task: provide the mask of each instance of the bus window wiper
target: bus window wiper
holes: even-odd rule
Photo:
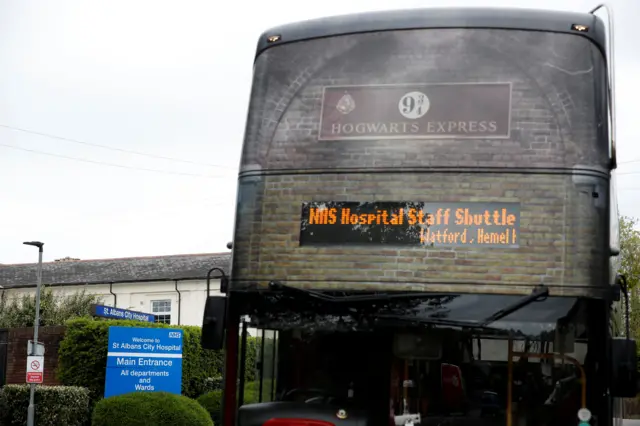
[[[384,301],[398,299],[414,299],[418,298],[427,299],[439,298],[457,296],[452,293],[438,293],[414,292],[393,294],[353,295],[336,297],[313,290],[295,287],[273,281],[268,284],[271,290],[283,290],[300,293],[310,297],[329,302],[338,303],[373,301]],[[514,312],[542,298],[548,296],[549,292],[549,288],[543,285],[539,285],[534,290],[531,295],[526,296],[510,305],[501,309],[480,322],[469,322],[431,318],[427,319],[431,324],[435,321],[452,321],[458,325],[478,327],[485,327],[489,324],[509,315]],[[394,319],[402,320],[399,317]]]
[[[414,292],[391,294],[387,293],[381,294],[334,296],[313,290],[300,288],[273,281],[269,283],[270,290],[283,290],[300,293],[310,297],[329,302],[338,303],[356,302],[377,301],[384,301],[398,299],[416,299],[418,298],[427,299],[457,296],[451,293],[440,293]]]
[[[457,320],[433,317],[427,317],[419,318],[397,315],[386,315],[375,315],[376,318],[397,321],[429,325],[431,324],[435,325],[452,326],[454,327],[469,328],[491,330],[496,330],[493,328],[477,322],[471,321]]]
[[[526,296],[506,307],[501,309],[483,320],[479,322],[475,321],[469,321],[432,317],[427,317],[419,318],[396,315],[376,315],[376,318],[386,319],[407,322],[426,324],[444,325],[489,330],[495,330],[495,328],[487,326],[491,323],[496,321],[544,297],[548,296],[549,291],[546,286],[542,285],[535,288],[531,295]]]
[[[549,289],[544,285],[538,285],[533,291],[531,295],[526,296],[510,305],[501,309],[483,320],[479,324],[482,326],[486,326],[491,323],[497,321],[526,306],[549,295]]]

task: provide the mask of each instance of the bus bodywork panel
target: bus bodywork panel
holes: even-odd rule
[[[586,37],[532,30],[438,29],[374,32],[302,41],[269,48],[257,57],[241,165],[233,252],[232,289],[265,285],[270,281],[320,288],[529,293],[532,285],[547,284],[555,294],[596,296],[609,284],[608,268],[609,214],[609,157],[605,63],[599,49]]]
[[[257,57],[266,49],[280,44],[347,34],[363,33],[377,31],[424,29],[463,28],[490,28],[514,30],[527,30],[576,34],[573,24],[586,26],[587,31],[580,31],[581,35],[594,41],[604,52],[606,43],[604,22],[592,14],[552,10],[494,7],[488,8],[459,7],[451,8],[443,7],[377,11],[373,11],[324,17],[290,23],[268,29],[259,38],[256,54]],[[280,37],[275,43],[271,40],[273,36]]]

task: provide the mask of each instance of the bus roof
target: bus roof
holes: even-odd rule
[[[584,36],[595,42],[604,55],[605,49],[605,28],[601,19],[587,12],[581,13],[533,9],[511,8],[427,8],[368,12],[327,17],[290,23],[269,29],[260,36],[256,53],[256,59],[266,48],[292,42],[340,35],[381,31],[438,28],[481,28],[548,31],[553,32],[577,34]],[[588,32],[578,32],[571,28],[575,24],[588,26]],[[276,42],[267,41],[270,36],[280,36]]]

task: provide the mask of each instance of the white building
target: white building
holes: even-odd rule
[[[43,264],[43,286],[50,287],[57,295],[69,295],[83,289],[88,293],[100,294],[104,305],[154,314],[157,322],[162,322],[174,325],[194,325],[201,326],[207,290],[207,274],[213,268],[221,268],[228,276],[230,264],[230,253],[212,253],[208,254],[196,254],[92,260],[68,260],[57,262],[48,262]],[[37,275],[37,264],[0,265],[0,292],[4,292],[8,300],[19,297],[25,293],[35,294]],[[219,294],[220,284],[219,271],[211,271],[210,294]]]

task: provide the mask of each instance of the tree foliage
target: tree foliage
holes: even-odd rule
[[[638,219],[625,216],[620,218],[620,238],[621,260],[621,271],[626,277],[629,289],[635,289],[640,281],[640,232],[638,229]]]
[[[621,254],[620,273],[626,276],[629,293],[629,326],[631,336],[637,339],[640,335],[640,293],[639,295],[640,287],[640,232],[638,229],[638,219],[625,216],[620,218],[620,246]],[[623,305],[621,314],[624,315],[624,307]]]
[[[90,304],[101,302],[101,296],[88,293],[82,290],[68,296],[56,295],[51,288],[45,287],[41,290],[40,311],[40,326],[64,325],[67,320],[90,315]],[[35,295],[27,294],[8,300],[5,291],[0,299],[0,328],[23,327],[30,327],[34,325],[36,300]]]

